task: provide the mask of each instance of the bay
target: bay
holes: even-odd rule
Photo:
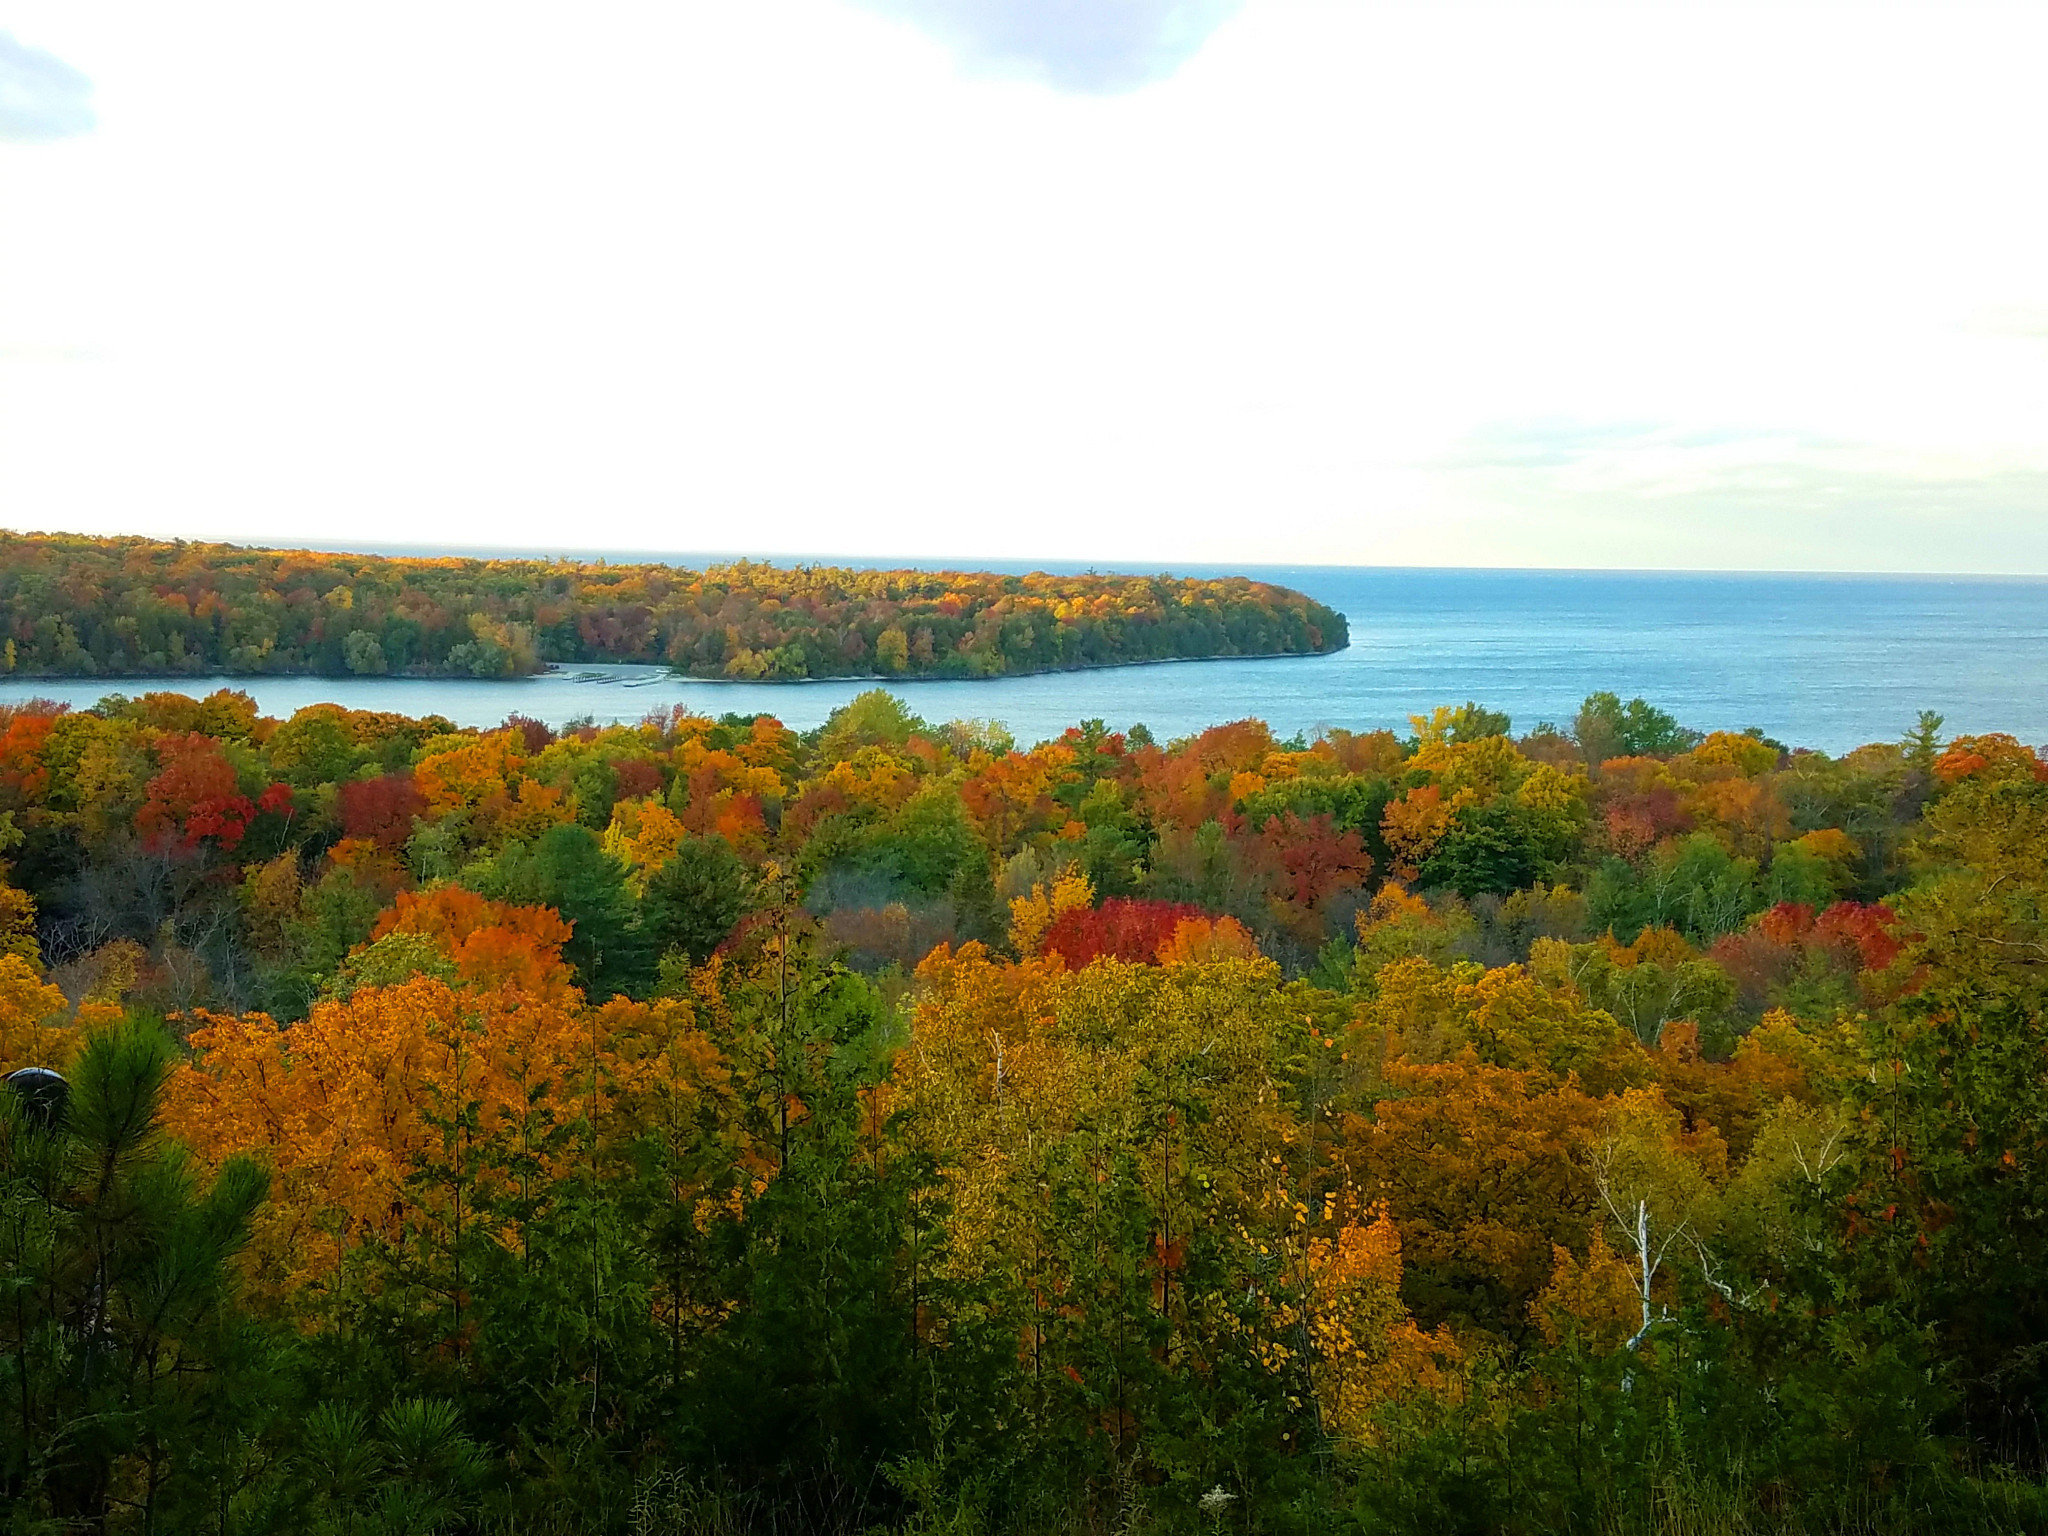
[[[997,719],[1028,743],[1093,717],[1121,730],[1142,721],[1162,740],[1249,715],[1266,719],[1282,736],[1329,727],[1406,730],[1409,714],[1470,699],[1511,714],[1519,731],[1546,720],[1565,724],[1592,690],[1643,696],[1698,729],[1760,729],[1785,742],[1839,752],[1871,740],[1897,740],[1924,708],[1945,714],[1948,732],[2006,730],[2032,743],[2048,739],[2048,579],[2022,578],[1291,567],[1233,568],[1176,567],[1178,575],[1250,574],[1299,589],[1346,614],[1352,646],[1333,656],[1169,663],[1005,679],[894,683],[912,709],[930,719]],[[10,680],[0,683],[0,703],[45,696],[83,708],[110,692],[243,688],[274,716],[323,700],[487,727],[515,712],[558,725],[574,720],[633,721],[678,705],[703,714],[770,712],[796,728],[810,728],[872,682],[725,683],[675,677],[654,666],[573,666],[514,681],[278,677]],[[1078,564],[994,565],[998,569],[1080,570]]]

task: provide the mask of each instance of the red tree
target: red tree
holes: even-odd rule
[[[394,851],[411,836],[414,819],[426,811],[427,802],[411,774],[389,774],[375,779],[346,781],[339,787],[338,810],[345,836],[370,840],[386,851]]]
[[[1201,909],[1191,904],[1114,897],[1096,908],[1071,908],[1060,916],[1048,929],[1042,951],[1059,955],[1071,969],[1078,969],[1104,956],[1130,962],[1156,963],[1159,949],[1183,919],[1205,917]]]

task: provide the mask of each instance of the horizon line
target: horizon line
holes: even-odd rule
[[[710,564],[731,563],[953,573],[989,572],[1145,576],[1175,574],[1176,568],[1203,572],[1314,571],[1414,572],[1420,574],[1476,573],[1514,575],[1768,578],[2020,582],[2048,582],[2048,572],[1947,571],[1900,568],[1844,569],[1773,567],[1516,565],[1192,560],[1152,567],[1068,556],[878,556],[843,553],[765,553],[737,550],[572,547],[502,544],[334,540],[319,542],[289,542],[251,534],[174,536],[0,526],[0,531],[26,538],[61,536],[106,539],[134,538],[157,543],[218,544],[273,553],[352,554],[386,558],[435,558],[567,561],[589,564],[653,565],[702,570]],[[1074,572],[1056,572],[1051,566],[1076,567]]]

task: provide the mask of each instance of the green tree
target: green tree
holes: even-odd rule
[[[1619,942],[1630,943],[1647,927],[1673,926],[1698,946],[1735,931],[1763,905],[1754,860],[1735,857],[1708,833],[1695,833],[1659,846],[1641,866],[1610,858],[1592,873],[1586,894],[1595,928],[1609,928]]]
[[[1934,763],[1940,754],[1942,746],[1940,733],[1945,717],[1936,711],[1924,711],[1919,712],[1915,727],[1906,736],[1903,746],[1907,761],[1912,768],[1924,776],[1931,776]]]
[[[1967,778],[1931,807],[1919,853],[1929,873],[1897,903],[1903,930],[1914,935],[1899,963],[1915,984],[1873,1023],[1872,1071],[1855,1082],[1865,1154],[1844,1180],[1865,1292],[1904,1334],[1931,1351],[1928,1363],[1960,1396],[1962,1430],[2009,1453],[2038,1457],[2048,1402],[2048,1291],[2040,1285],[2039,1227],[2048,1192],[2048,977],[2039,960],[2048,950],[2048,786],[2017,775]]]
[[[901,747],[912,734],[927,731],[926,722],[910,711],[900,698],[884,689],[876,688],[865,691],[831,713],[818,735],[815,747],[817,760],[826,763],[849,759],[861,746]]]
[[[382,645],[377,636],[366,630],[355,630],[344,638],[343,647],[345,662],[350,672],[357,675],[373,676],[384,674],[388,669],[387,659]]]
[[[0,1501],[12,1505],[21,1529],[105,1529],[116,1516],[140,1529],[193,1529],[240,1484],[248,1515],[285,1396],[279,1350],[238,1306],[232,1260],[267,1189],[267,1175],[248,1158],[232,1158],[209,1183],[158,1130],[157,1106],[174,1054],[160,1032],[124,1024],[90,1038],[73,1070],[67,1104],[49,1116],[30,1111],[20,1095],[0,1087],[0,1380]]]
[[[298,711],[278,727],[268,743],[268,756],[273,773],[296,788],[313,788],[347,779],[363,757],[336,707],[331,705],[312,705]]]
[[[1589,763],[1596,764],[1616,756],[1667,756],[1687,750],[1701,739],[1699,733],[1680,726],[1674,717],[1636,696],[1625,704],[1612,692],[1595,692],[1585,700],[1574,721],[1572,734]]]
[[[658,954],[680,953],[692,964],[701,963],[723,941],[746,910],[755,882],[746,863],[723,837],[710,835],[686,837],[675,853],[648,880],[641,915],[642,923]]]
[[[657,952],[628,886],[626,864],[605,851],[596,833],[578,823],[551,826],[532,846],[513,842],[470,877],[479,893],[502,901],[552,907],[573,929],[562,953],[594,1000],[615,995],[644,996],[654,983]]]
[[[1766,899],[1770,904],[1797,903],[1819,910],[1831,904],[1841,894],[1844,878],[1838,865],[1807,848],[1794,844],[1785,844],[1775,850],[1765,881]]]
[[[1469,701],[1451,712],[1449,737],[1453,742],[1468,743],[1489,738],[1507,736],[1512,725],[1509,714],[1488,709]]]
[[[1506,894],[1533,884],[1544,873],[1555,854],[1545,846],[1544,828],[1528,810],[1508,800],[1462,806],[1421,870],[1422,883],[1427,887],[1454,889],[1467,898],[1483,894]]]
[[[1099,897],[1128,896],[1136,891],[1144,874],[1151,832],[1144,819],[1128,806],[1121,786],[1111,778],[1098,779],[1078,805],[1079,816],[1087,830],[1081,846],[1080,863]],[[1261,824],[1264,818],[1256,818],[1253,824]]]
[[[746,1468],[754,1479],[798,1507],[841,1508],[873,1499],[872,1471],[918,1450],[926,1412],[944,1409],[928,1395],[937,1360],[926,1310],[937,1298],[912,1220],[913,1194],[931,1181],[928,1164],[889,1142],[875,1117],[874,1090],[886,1078],[897,1021],[872,986],[841,966],[822,964],[781,907],[763,953],[734,993],[720,1043],[730,1070],[744,1160],[768,1173],[765,1188],[729,1230],[723,1278],[732,1321],[709,1339],[690,1393],[697,1436],[721,1465]]]
[[[943,892],[952,884],[962,867],[972,861],[986,861],[987,855],[956,790],[949,783],[928,784],[911,797],[868,844],[859,862],[867,869],[887,879],[899,889],[929,896]]]

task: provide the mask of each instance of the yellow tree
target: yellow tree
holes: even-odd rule
[[[1322,1047],[1270,961],[1185,955],[1166,967],[1099,960],[1076,972],[1034,959],[1004,965],[972,945],[935,952],[919,971],[924,987],[894,1078],[915,1144],[937,1164],[951,1216],[950,1274],[988,1298],[991,1318],[1015,1327],[1040,1412],[1097,1425],[1104,1445],[1124,1453],[1142,1437],[1159,1401],[1188,1373],[1214,1371],[1225,1356],[1240,1357],[1303,1413],[1328,1389],[1348,1423],[1393,1379],[1421,1371],[1415,1338],[1398,1298],[1398,1242],[1376,1215],[1361,1225],[1314,1197],[1309,1138],[1294,1109],[1303,1054]]]
[[[1460,1385],[1455,1371],[1462,1354],[1446,1327],[1427,1334],[1417,1327],[1400,1295],[1403,1272],[1400,1234],[1381,1205],[1360,1221],[1348,1221],[1306,1241],[1306,1282],[1301,1301],[1305,1335],[1315,1355],[1315,1387],[1323,1425],[1330,1434],[1349,1441],[1374,1438],[1373,1412],[1390,1399],[1418,1393],[1455,1395]]]
[[[1039,955],[1046,933],[1064,912],[1092,907],[1095,893],[1087,877],[1077,870],[1070,870],[1056,878],[1049,887],[1042,883],[1034,883],[1030,893],[1011,899],[1008,939],[1011,949],[1020,959]]]
[[[42,1066],[60,1070],[68,1064],[77,1047],[77,1033],[66,1020],[67,1002],[61,990],[44,982],[35,967],[17,953],[0,953],[0,1076],[23,1067]]]
[[[1679,1114],[1656,1088],[1626,1091],[1610,1102],[1586,1146],[1586,1158],[1616,1252],[1627,1261],[1640,1314],[1639,1325],[1622,1347],[1635,1350],[1670,1309],[1659,1300],[1660,1283],[1673,1260],[1696,1259],[1709,1276],[1713,1268],[1708,1242],[1715,1236],[1718,1185],[1726,1176],[1726,1145],[1709,1125],[1687,1132]]]

